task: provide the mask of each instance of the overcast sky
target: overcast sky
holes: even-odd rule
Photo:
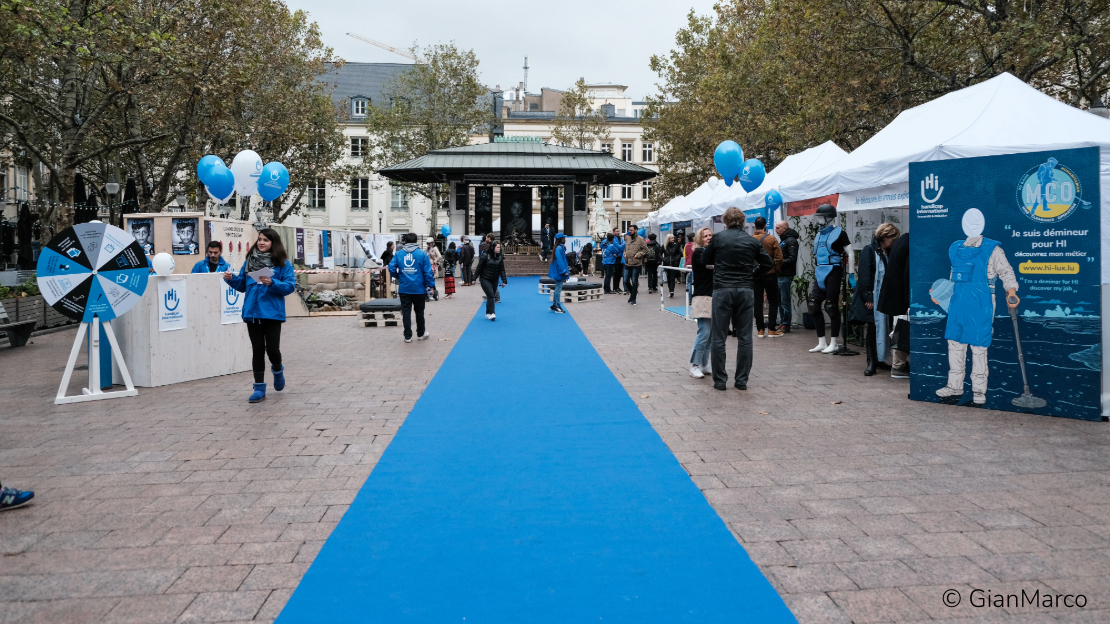
[[[489,86],[498,84],[505,90],[523,80],[523,55],[529,56],[529,91],[538,92],[541,87],[565,89],[582,76],[589,82],[610,82],[630,86],[628,94],[636,99],[656,92],[657,76],[650,70],[649,60],[652,54],[665,54],[673,48],[675,32],[686,24],[686,15],[691,9],[702,15],[711,13],[714,0],[644,0],[636,3],[592,0],[565,0],[550,2],[447,0],[400,0],[357,3],[347,0],[286,0],[291,8],[305,10],[321,29],[326,43],[348,62],[408,62],[400,56],[346,36],[350,31],[404,50],[417,41],[421,46],[452,41],[461,49],[474,49],[479,59],[482,78]]]

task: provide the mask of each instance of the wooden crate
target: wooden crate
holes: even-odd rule
[[[376,311],[372,312],[359,312],[359,319],[360,327],[396,327],[400,325],[401,319],[401,311]]]
[[[592,301],[603,301],[603,288],[593,288],[595,289],[566,291],[565,289],[561,294],[561,299],[563,303],[578,303]],[[548,299],[553,301],[553,293],[550,293]]]

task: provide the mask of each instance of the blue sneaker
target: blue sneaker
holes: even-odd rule
[[[16,489],[5,487],[0,488],[0,511],[18,508],[27,504],[33,499],[34,493],[30,491],[21,491]]]
[[[249,403],[258,403],[265,399],[266,395],[266,383],[254,383],[253,385],[254,391],[249,398]]]
[[[284,366],[279,370],[272,370],[274,378],[274,387],[275,391],[281,391],[285,388]]]

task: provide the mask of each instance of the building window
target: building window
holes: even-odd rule
[[[24,167],[16,167],[16,184],[14,201],[27,201],[29,197],[28,169]]]
[[[366,155],[368,139],[365,137],[351,137],[351,152],[350,154],[352,158],[362,158]]]
[[[352,179],[351,188],[351,210],[364,211],[369,210],[370,193],[369,178]]]
[[[654,161],[654,148],[653,143],[643,143],[642,152],[643,162],[650,163]]]
[[[622,143],[622,148],[621,157],[623,161],[630,162],[633,160],[633,143]]]
[[[318,178],[308,186],[306,194],[308,209],[321,210],[326,209],[326,181],[322,178]]]
[[[352,102],[352,116],[363,117],[366,115],[367,100],[363,99],[353,99]]]
[[[612,147],[612,143],[601,143],[601,151],[603,152],[612,153],[613,149]]]
[[[622,185],[621,192],[621,199],[633,199],[633,186],[630,184]]]
[[[612,185],[605,185],[600,188],[602,188],[602,199],[612,199]]]
[[[0,171],[0,201],[6,201],[8,188],[7,183],[7,174]]]
[[[395,187],[391,187],[391,209],[395,211],[408,211],[409,207],[409,198],[402,188]]]
[[[641,187],[642,191],[641,195],[643,200],[649,200],[651,197],[652,186],[652,182],[648,181],[643,182]]]
[[[629,220],[624,220],[622,221],[621,222],[621,231],[626,233],[633,224],[633,222]]]

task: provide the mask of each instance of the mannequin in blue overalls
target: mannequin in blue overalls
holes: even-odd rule
[[[935,393],[940,398],[960,398],[964,393],[967,347],[971,347],[972,355],[971,380],[974,404],[981,405],[986,402],[988,371],[987,350],[992,340],[995,311],[995,279],[1000,278],[1007,293],[1007,305],[1015,309],[1020,301],[1016,295],[1018,284],[1014,273],[999,242],[982,236],[986,217],[977,209],[971,208],[962,217],[962,228],[968,239],[955,241],[948,250],[952,267],[949,284],[940,279],[930,291],[933,302],[946,308],[948,315],[945,337],[947,341],[950,369],[947,384]]]
[[[823,225],[814,240],[815,280],[811,293],[813,306],[810,312],[814,320],[819,341],[817,346],[809,351],[830,354],[838,350],[841,319],[840,309],[838,304],[843,276],[843,262],[850,250],[850,238],[842,228],[835,226],[836,208],[829,204],[823,204],[816,211],[815,216]],[[831,335],[826,341],[824,317],[822,309],[829,315]]]

